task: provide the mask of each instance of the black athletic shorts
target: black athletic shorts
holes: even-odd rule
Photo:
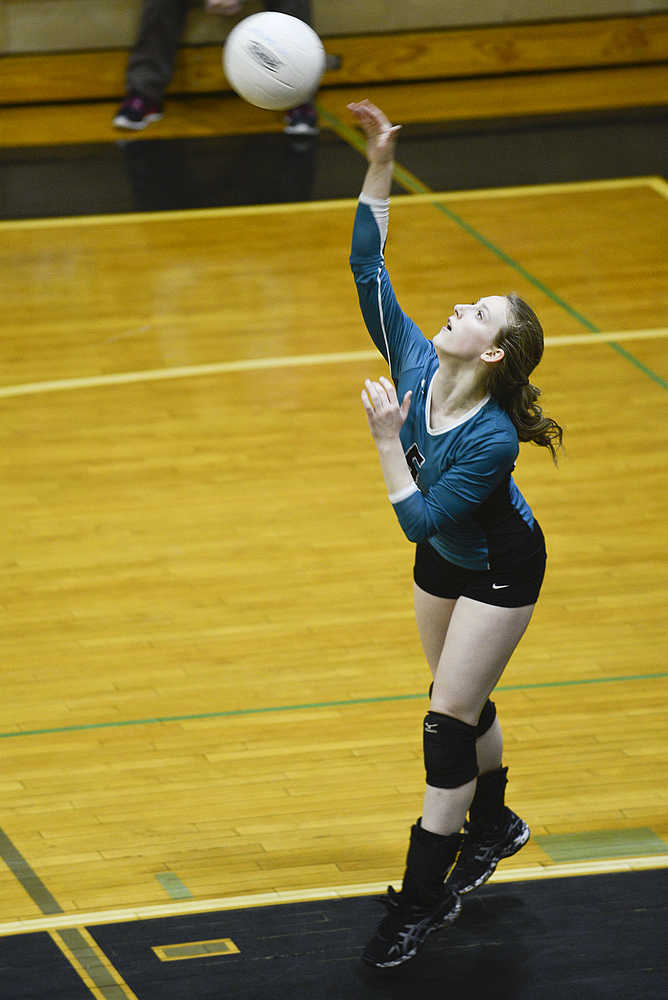
[[[429,542],[425,541],[417,544],[414,571],[414,582],[424,591],[438,597],[453,599],[463,596],[487,604],[507,608],[528,606],[536,603],[544,576],[546,564],[546,552],[544,542],[533,555],[505,570],[472,570],[453,564],[440,555]]]

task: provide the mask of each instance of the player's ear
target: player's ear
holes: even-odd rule
[[[487,350],[480,355],[480,359],[486,364],[495,364],[501,361],[505,356],[504,350],[500,347],[494,347]]]

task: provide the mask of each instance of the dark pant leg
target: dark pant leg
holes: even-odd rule
[[[312,21],[311,4],[310,0],[274,0],[274,2],[266,3],[266,9],[290,15],[298,18],[310,26],[312,26]],[[311,101],[315,99],[315,94],[311,97]]]
[[[309,25],[312,25],[310,0],[276,0],[266,4],[266,9],[279,12],[293,16],[300,19]]]
[[[188,0],[144,0],[143,4],[138,38],[129,55],[126,76],[126,92],[135,91],[152,100],[161,101],[173,74],[175,60],[188,6]]]

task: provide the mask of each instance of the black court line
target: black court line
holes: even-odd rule
[[[462,914],[454,926],[430,937],[416,961],[381,974],[360,963],[361,949],[385,911],[374,897],[319,901],[89,927],[89,932],[140,1000],[347,1000],[442,998],[460,996],[480,1000],[654,1000],[668,995],[668,950],[664,947],[668,925],[668,869],[488,885],[464,898]],[[35,969],[45,969],[49,960],[49,936],[39,933],[0,940],[0,970],[10,969],[11,999],[44,998],[35,982]],[[220,953],[163,962],[154,949],[199,943],[199,948],[182,949],[184,956],[209,949]],[[79,994],[49,991],[49,1000],[78,1000]],[[220,939],[229,939],[239,951],[226,947],[221,955]]]

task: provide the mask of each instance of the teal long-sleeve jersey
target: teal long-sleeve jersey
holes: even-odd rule
[[[509,416],[493,398],[487,397],[453,426],[443,429],[430,427],[431,387],[439,364],[435,348],[399,306],[384,261],[389,201],[360,197],[355,218],[350,259],[364,321],[375,344],[387,362],[401,402],[408,389],[413,391],[409,413],[399,435],[415,483],[404,495],[389,496],[404,534],[413,542],[429,541],[445,560],[472,570],[504,570],[533,555],[543,540],[531,510],[511,476],[519,450],[517,432]]]

